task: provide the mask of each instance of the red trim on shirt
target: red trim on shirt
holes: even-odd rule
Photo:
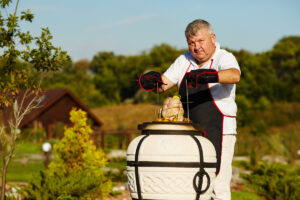
[[[179,87],[180,88],[185,75],[188,71],[192,63],[190,61],[190,64],[187,69],[185,73],[184,74],[183,78],[182,78],[179,86],[178,89],[179,91]]]
[[[213,59],[211,59],[211,63],[209,69],[211,69],[213,63]]]

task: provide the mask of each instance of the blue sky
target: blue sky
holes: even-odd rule
[[[201,18],[210,22],[213,26],[218,41],[222,46],[237,50],[244,49],[254,52],[259,52],[270,50],[277,41],[284,36],[295,35],[300,35],[300,0],[294,0],[181,0],[88,0],[84,1],[80,0],[20,0],[19,11],[30,8],[36,16],[32,24],[22,26],[25,30],[30,29],[34,35],[40,33],[41,27],[48,27],[54,36],[53,43],[67,51],[74,61],[86,58],[90,60],[100,51],[112,51],[117,54],[128,55],[139,54],[143,51],[149,50],[155,45],[166,43],[178,48],[186,48],[184,33],[186,25],[194,19]]]

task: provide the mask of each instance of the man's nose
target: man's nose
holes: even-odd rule
[[[201,47],[201,44],[198,42],[195,43],[195,48],[197,49]]]

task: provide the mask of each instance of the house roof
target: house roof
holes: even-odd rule
[[[87,112],[88,117],[94,122],[94,125],[98,126],[102,126],[102,122],[89,110],[87,106],[86,106],[72,93],[69,90],[65,89],[50,89],[48,90],[44,90],[38,93],[38,97],[36,101],[33,103],[39,103],[39,106],[30,112],[26,115],[24,117],[20,124],[19,128],[22,128],[30,123],[36,119],[48,110],[57,102],[61,99],[66,96],[68,96],[76,103],[78,107],[86,112]],[[26,98],[24,99],[23,108],[28,105],[32,101],[35,96],[35,94],[30,92],[27,92]],[[21,102],[26,92],[26,90],[21,90],[18,95],[17,98],[18,102]],[[4,117],[6,120],[9,116]],[[8,114],[7,112],[6,115]]]

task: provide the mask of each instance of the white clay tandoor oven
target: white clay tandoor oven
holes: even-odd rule
[[[194,127],[192,123],[164,122],[152,122],[139,125],[139,129],[142,131],[142,135],[135,138],[129,145],[127,152],[127,176],[130,193],[133,200],[196,200],[200,199],[202,200],[211,198],[216,169],[216,154],[214,146],[209,140],[202,136],[202,131]]]

